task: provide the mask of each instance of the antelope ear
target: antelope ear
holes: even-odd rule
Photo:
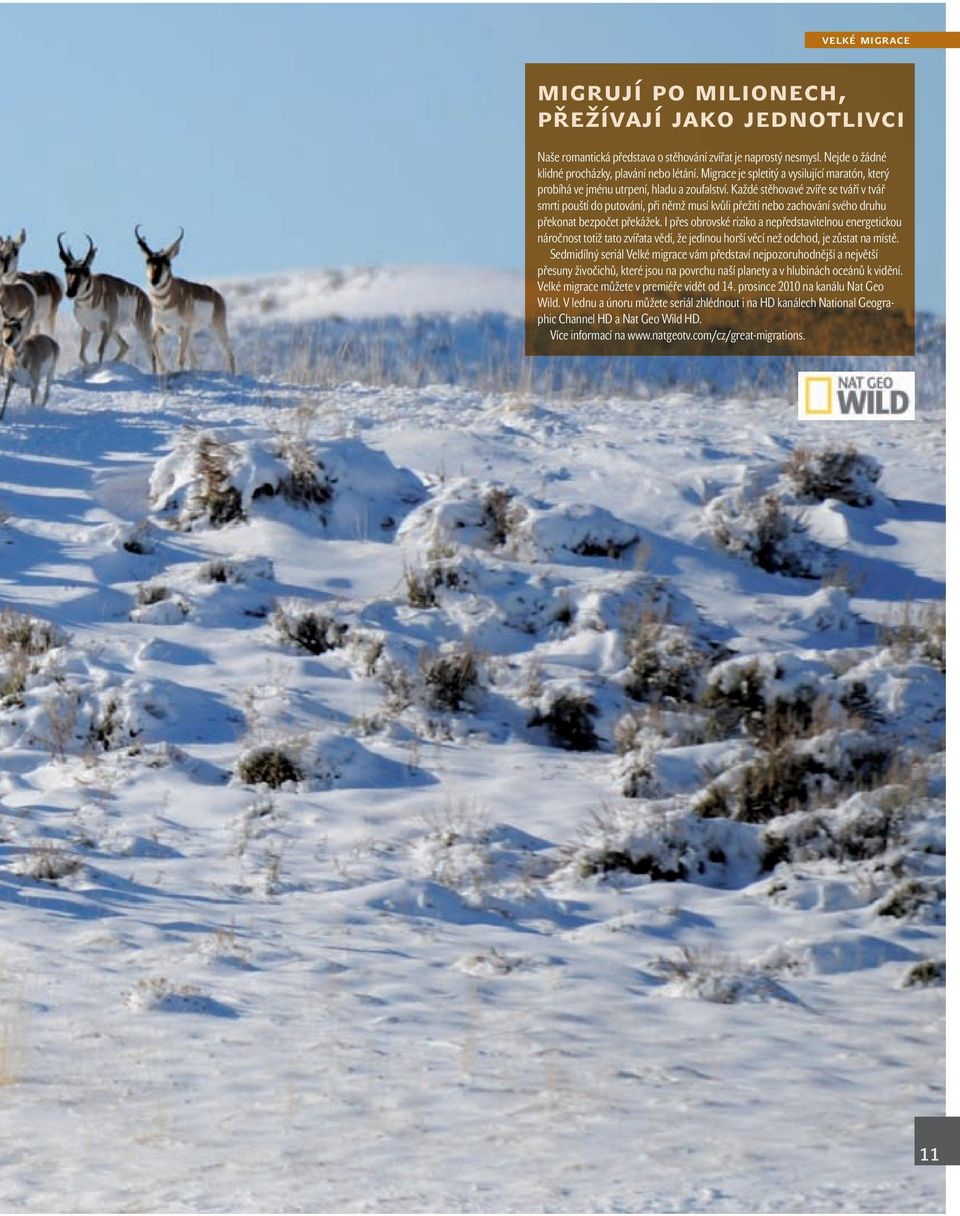
[[[26,233],[25,228],[21,228],[20,234],[12,243],[19,249],[25,243],[26,237]]]

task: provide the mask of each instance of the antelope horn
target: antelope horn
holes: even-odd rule
[[[170,257],[175,256],[179,249],[180,244],[184,236],[184,230],[181,225],[178,237],[164,250],[164,255]]]
[[[86,238],[88,241],[88,251],[84,259],[84,265],[89,266],[96,252],[97,252],[91,237],[87,234],[85,234]]]
[[[149,256],[153,256],[153,252],[145,240],[140,233],[140,227],[138,223],[135,227],[135,235],[137,242],[143,253]]]
[[[65,231],[58,234],[57,240],[60,257],[64,264],[68,265],[74,261],[72,254],[68,246],[65,248],[62,242],[62,238],[65,234]]]

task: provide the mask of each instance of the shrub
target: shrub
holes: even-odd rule
[[[873,696],[863,680],[852,680],[846,684],[839,698],[839,704],[854,723],[870,724],[882,721],[883,716]]]
[[[889,772],[895,757],[890,744],[867,730],[851,729],[830,729],[805,741],[801,745],[806,754],[820,763],[833,781],[840,787],[848,787],[851,793],[859,789],[871,789],[879,785]]]
[[[875,805],[866,806],[862,811],[839,822],[835,821],[830,831],[832,855],[841,860],[864,860],[882,856],[903,840],[904,815],[902,809],[880,799]]]
[[[462,709],[469,693],[479,685],[479,670],[476,653],[471,649],[465,647],[441,654],[425,651],[420,654],[420,672],[427,704],[430,708],[455,712]]]
[[[226,584],[230,581],[228,564],[222,560],[215,560],[206,564],[199,572],[199,577],[204,581],[220,584]]]
[[[250,785],[263,784],[272,789],[278,789],[288,782],[298,782],[304,779],[303,771],[286,752],[276,746],[262,746],[246,753],[237,761],[236,774],[239,780]]]
[[[202,581],[218,584],[245,585],[252,580],[274,580],[275,576],[273,563],[271,559],[263,557],[252,557],[248,558],[216,558],[202,565],[197,572],[197,578]]]
[[[701,699],[701,705],[709,711],[708,734],[715,738],[729,737],[741,726],[750,737],[758,738],[763,735],[767,712],[767,701],[765,693],[766,676],[758,661],[752,660],[745,663],[729,664],[718,670],[708,685]]]
[[[115,742],[118,732],[123,728],[119,715],[120,707],[116,699],[111,696],[106,701],[101,711],[92,715],[88,735],[90,742],[104,751],[109,751]]]
[[[685,881],[692,869],[697,869],[699,846],[691,842],[682,825],[655,813],[631,807],[605,805],[593,812],[579,830],[579,839],[562,850],[563,862],[578,878],[622,874],[646,877],[653,882]]]
[[[647,609],[635,626],[625,632],[624,647],[628,660],[628,677],[624,690],[633,700],[657,702],[687,702],[694,698],[706,659],[705,655],[697,648],[686,629],[669,623],[655,609]]]
[[[358,640],[355,636],[355,647],[358,651],[360,670],[364,676],[370,677],[374,675],[380,661],[384,654],[385,646],[383,637],[378,635],[366,637],[361,636]]]
[[[24,694],[26,690],[28,677],[30,673],[30,663],[27,655],[17,651],[6,659],[0,673],[0,708],[23,708],[25,704]]]
[[[680,995],[695,997],[719,1004],[732,1004],[747,1000],[752,1001],[780,1000],[796,1004],[796,997],[755,965],[718,955],[710,951],[684,946],[676,956],[659,958],[656,965],[668,984]]]
[[[51,650],[64,644],[66,639],[53,625],[10,608],[4,608],[0,613],[0,707],[21,708],[25,705],[24,695],[30,674],[37,666],[34,660]]]
[[[881,799],[872,803],[864,803],[861,796],[855,796],[852,805],[793,816],[770,825],[763,831],[760,869],[765,872],[774,869],[780,862],[797,863],[828,859],[841,862],[865,860],[883,856],[888,850],[902,842],[903,814],[901,810],[888,805]]]
[[[139,584],[135,598],[137,605],[144,606],[152,605],[169,599],[171,594],[168,587],[158,584]]]
[[[180,621],[190,612],[190,604],[184,597],[162,584],[139,584],[134,597],[135,605],[130,614],[131,620],[139,623],[170,624]]]
[[[646,722],[636,714],[628,712],[619,718],[614,727],[614,742],[617,755],[625,756],[641,746],[645,737],[645,729]]]
[[[82,867],[82,860],[60,847],[45,842],[21,858],[16,868],[18,873],[33,880],[53,884],[78,872]]]
[[[621,790],[623,797],[630,799],[656,797],[659,791],[659,784],[656,773],[656,748],[651,740],[643,740],[632,750],[625,754],[621,767]]]
[[[905,880],[896,885],[877,907],[877,915],[900,919],[938,919],[945,894],[942,880],[925,880],[917,878]]]
[[[641,735],[660,746],[675,747],[697,746],[707,742],[707,724],[705,716],[695,704],[688,707],[665,708],[659,703],[647,704],[639,706],[621,719],[615,732],[618,753],[622,754],[632,749],[627,743],[631,736],[639,740]],[[628,724],[631,719],[635,722],[633,728]]]
[[[755,565],[768,572],[803,578],[817,578],[823,573],[825,566],[819,547],[809,539],[804,524],[785,510],[779,498],[772,492],[758,498],[742,493],[733,498],[723,497],[716,499],[707,510],[714,538],[723,548],[736,555],[745,557]]]
[[[436,582],[435,572],[426,570],[422,567],[411,567],[405,566],[403,575],[408,604],[415,608],[432,608],[438,605],[436,591],[440,583]]]
[[[808,808],[827,793],[838,799],[860,790],[874,788],[888,771],[893,757],[890,751],[866,732],[832,730],[805,740],[787,738],[777,745],[760,751],[749,761],[712,785],[694,806],[695,813],[703,818],[728,816],[741,822],[761,823]]]
[[[136,986],[126,997],[126,1004],[133,1010],[173,1013],[205,1014],[220,1017],[236,1017],[236,1012],[232,1007],[205,994],[195,985],[175,984],[164,976],[140,979]]]
[[[550,743],[554,746],[573,751],[588,751],[597,749],[600,741],[593,724],[593,719],[598,713],[597,707],[588,696],[568,690],[547,698],[547,703],[537,710],[530,719],[528,726],[545,726]]]
[[[221,527],[233,522],[245,519],[240,492],[230,481],[230,467],[236,451],[229,444],[215,439],[211,435],[203,434],[197,440],[195,450],[196,470],[201,480],[191,507],[197,514],[206,516],[213,527]]]
[[[580,556],[589,557],[601,557],[614,560],[619,559],[634,541],[621,542],[611,537],[602,542],[590,538],[586,538],[576,542],[570,546],[570,551]]]
[[[920,655],[944,673],[946,669],[946,613],[945,604],[930,604],[922,617],[925,635],[920,644]]]
[[[903,988],[916,987],[941,987],[946,985],[946,960],[924,960],[911,966],[904,977],[902,983]]]
[[[413,704],[416,698],[416,689],[414,680],[408,667],[402,663],[381,655],[376,662],[376,671],[386,695],[386,708],[392,713],[399,713]]]
[[[769,752],[762,753],[740,771],[733,789],[734,811],[733,818],[741,822],[760,823],[805,807],[809,804],[824,768],[809,755],[799,754],[789,745],[784,745]]]
[[[828,719],[829,702],[818,696],[816,689],[810,686],[801,685],[787,694],[778,695],[768,702],[755,737],[764,748],[775,748],[789,741],[807,737],[825,725]],[[750,723],[756,728],[758,723]]]
[[[307,441],[300,436],[280,436],[277,443],[277,454],[286,464],[288,471],[275,486],[268,483],[257,488],[253,494],[253,498],[264,496],[271,497],[275,494],[296,505],[303,506],[323,506],[333,499],[335,481],[327,473],[325,466],[318,459]]]
[[[651,881],[666,882],[683,881],[687,876],[687,871],[682,861],[677,864],[676,868],[665,868],[658,859],[649,853],[636,855],[625,850],[609,849],[595,854],[591,860],[585,861],[582,873],[584,877],[618,871],[639,876],[649,876]]]
[[[494,547],[500,547],[506,544],[513,530],[524,514],[522,506],[514,501],[514,493],[504,487],[493,487],[487,493],[482,502],[482,524],[488,531],[491,543]]]
[[[404,566],[404,581],[409,605],[418,608],[432,608],[438,605],[437,591],[443,588],[460,591],[465,585],[464,577],[453,560],[457,553],[456,547],[433,544],[427,552],[425,565]]]
[[[65,640],[56,628],[48,622],[27,615],[10,608],[5,608],[0,611],[0,654],[17,654],[29,657],[37,657],[62,644]]]
[[[946,611],[944,602],[930,603],[918,609],[907,600],[902,606],[900,620],[881,629],[881,642],[893,650],[896,657],[905,661],[915,656],[931,663],[944,673],[946,665],[945,645],[946,639]]]
[[[827,448],[817,452],[804,447],[797,448],[783,466],[783,472],[796,490],[798,496],[809,501],[822,502],[828,499],[836,499],[855,507],[869,506],[874,500],[874,488],[882,472],[881,466],[875,458],[861,454],[851,444],[844,448]]]
[[[703,790],[691,805],[691,812],[701,818],[729,818],[731,811],[731,803],[725,787],[720,782],[713,782]]]
[[[812,573],[791,548],[790,542],[805,532],[803,525],[785,512],[774,495],[767,495],[760,502],[753,517],[755,533],[750,551],[755,564],[769,573],[783,573],[801,577],[810,577]]]
[[[563,626],[568,626],[573,622],[575,615],[575,611],[572,605],[566,600],[561,600],[554,611],[552,617],[552,621]]]
[[[80,693],[59,682],[44,700],[43,704],[47,733],[43,735],[38,734],[38,739],[49,751],[53,759],[61,762],[65,761],[70,747],[76,741],[80,714]]]
[[[343,647],[349,626],[338,622],[332,617],[315,610],[307,610],[298,614],[278,606],[272,617],[272,623],[282,641],[295,645],[313,655],[319,655]]]
[[[124,540],[122,546],[125,551],[134,555],[148,555],[154,552],[155,547],[150,535],[150,527],[149,522],[144,520],[134,526]]]
[[[423,831],[411,841],[410,848],[415,866],[420,873],[461,895],[469,904],[480,905],[487,899],[496,880],[494,853],[492,847],[492,832],[487,811],[479,805],[467,802],[446,803],[441,810],[425,814],[422,819]]]

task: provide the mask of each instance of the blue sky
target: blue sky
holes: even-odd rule
[[[4,184],[0,231],[29,228],[25,267],[55,262],[55,233],[65,227],[76,249],[88,230],[100,247],[97,268],[139,279],[143,268],[130,231],[138,220],[154,244],[167,243],[183,224],[187,233],[179,265],[182,274],[232,275],[300,267],[390,262],[455,262],[518,269],[522,266],[523,63],[527,62],[834,61],[841,55],[803,51],[804,29],[943,29],[943,5],[171,5],[77,5],[3,6],[5,123]],[[943,310],[944,52],[917,52],[918,186],[926,223],[918,238],[918,306]],[[870,62],[910,60],[909,52],[870,52]]]

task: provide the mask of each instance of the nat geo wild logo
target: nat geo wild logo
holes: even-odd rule
[[[816,371],[798,373],[798,417],[803,420],[841,421],[846,420],[868,421],[915,420],[915,373],[908,372]]]

